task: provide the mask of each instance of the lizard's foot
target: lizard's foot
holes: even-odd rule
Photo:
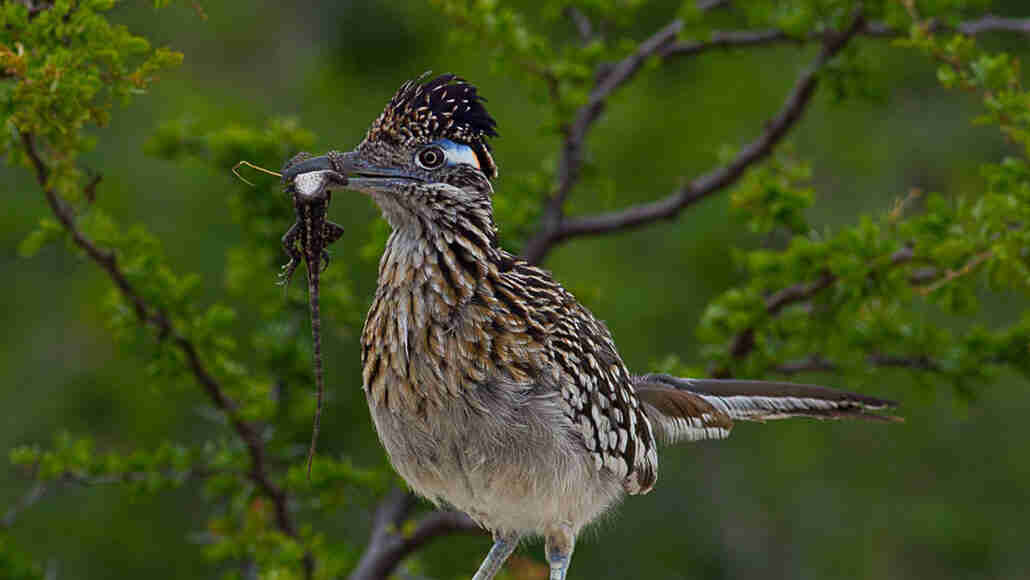
[[[282,270],[279,274],[277,284],[284,286],[288,285],[300,261],[291,258],[289,262],[282,267]]]

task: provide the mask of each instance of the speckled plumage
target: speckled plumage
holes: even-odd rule
[[[353,153],[326,159],[319,165],[347,175],[348,187],[370,194],[393,229],[380,262],[378,285],[361,338],[364,389],[376,429],[394,467],[415,491],[437,503],[463,510],[495,534],[496,543],[474,580],[491,579],[523,535],[544,535],[552,580],[564,580],[577,533],[626,494],[646,493],[655,485],[658,471],[657,439],[666,442],[727,437],[735,419],[760,420],[790,416],[860,416],[888,405],[886,401],[817,387],[747,381],[712,381],[653,375],[635,377],[628,372],[605,325],[546,272],[499,248],[492,210],[494,163],[485,139],[496,135],[495,126],[475,88],[450,74],[424,82],[405,82]]]

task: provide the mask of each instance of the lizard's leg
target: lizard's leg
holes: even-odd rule
[[[302,253],[296,248],[296,243],[300,235],[300,222],[293,224],[285,234],[282,239],[282,245],[285,252],[290,258],[287,264],[283,266],[282,271],[279,276],[279,284],[284,286],[288,284],[303,257]]]
[[[326,221],[325,223],[324,234],[325,246],[328,246],[338,240],[344,233],[344,228],[334,222]],[[322,271],[324,271],[328,268],[330,260],[330,255],[327,249],[323,249],[321,258],[322,260]]]
[[[325,243],[327,246],[338,240],[344,233],[344,228],[338,224],[330,221],[325,221]]]

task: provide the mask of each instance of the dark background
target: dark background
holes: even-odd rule
[[[1019,578],[1030,571],[1028,462],[1030,391],[1026,382],[1009,376],[978,389],[973,404],[956,398],[949,385],[921,385],[900,370],[875,384],[836,385],[900,400],[907,422],[899,425],[799,422],[738,426],[730,440],[669,449],[663,454],[659,485],[649,496],[629,498],[616,512],[583,535],[570,573],[573,578]],[[493,142],[501,172],[496,196],[519,197],[517,175],[554,160],[559,143],[540,128],[548,120],[520,80],[501,73],[477,51],[446,41],[447,20],[429,8],[415,3],[342,1],[301,3],[252,2],[204,3],[205,22],[184,2],[156,12],[146,2],[120,6],[112,17],[155,42],[185,52],[185,63],[96,133],[100,146],[84,161],[104,173],[99,202],[124,223],[143,223],[163,241],[171,263],[179,272],[198,272],[210,300],[220,298],[226,248],[242,236],[221,199],[239,184],[228,173],[145,157],[142,144],[162,120],[189,119],[216,126],[231,122],[260,127],[270,116],[295,115],[319,136],[317,151],[354,146],[400,82],[428,70],[459,73],[481,87],[503,136]],[[95,268],[58,243],[31,260],[18,259],[15,246],[48,211],[29,173],[4,169],[7,210],[0,215],[0,267],[3,273],[0,344],[0,449],[26,443],[49,444],[54,432],[93,433],[101,448],[119,450],[201,440],[221,430],[199,411],[205,402],[199,389],[159,390],[148,386],[141,359],[116,351],[98,306],[110,282]],[[859,40],[875,66],[882,99],[836,104],[821,94],[791,136],[796,152],[813,164],[818,199],[810,218],[821,229],[851,224],[863,213],[881,213],[912,187],[952,194],[980,189],[977,165],[998,159],[1008,149],[995,129],[970,125],[979,109],[974,97],[938,88],[932,62],[883,40]],[[570,210],[583,211],[656,198],[717,163],[721,146],[749,141],[779,106],[815,49],[790,46],[721,53],[677,61],[645,74],[619,93],[587,142],[593,161],[615,180],[614,193],[577,190]],[[609,324],[629,368],[643,373],[671,353],[690,363],[698,360],[694,329],[706,303],[740,278],[729,249],[756,245],[720,194],[671,222],[630,233],[576,241],[555,251],[545,265]],[[215,577],[196,541],[205,526],[205,506],[192,486],[153,497],[128,497],[116,488],[63,488],[23,515],[13,533],[39,560],[57,562],[60,579]],[[359,466],[385,464],[361,394],[355,326],[325,318],[330,405],[323,423],[322,452],[350,456]],[[349,270],[359,302],[371,300],[377,259],[360,248],[378,213],[366,197],[337,195],[331,212],[351,233],[337,245],[334,263]],[[490,544],[485,538],[447,538],[429,548],[426,574],[440,578],[469,577]],[[369,524],[366,511],[325,514],[340,534],[362,544]],[[1002,296],[986,306],[987,325],[1013,319],[1027,306],[1025,299]],[[12,502],[30,485],[12,469],[0,468],[0,506]],[[671,18],[676,7],[656,3],[641,13],[639,37]],[[1026,38],[997,36],[986,44],[1018,51]],[[997,8],[1010,16],[1030,16],[1024,2],[1012,1]],[[253,160],[274,167],[282,160]]]

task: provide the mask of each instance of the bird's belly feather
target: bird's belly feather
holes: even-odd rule
[[[579,434],[563,413],[558,394],[536,394],[510,385],[477,385],[445,400],[443,408],[424,414],[397,413],[369,398],[370,410],[380,438],[396,470],[417,493],[438,504],[445,503],[469,514],[486,528],[528,534],[542,533],[562,523],[578,531],[622,497],[623,483],[604,470],[598,471]],[[553,429],[556,423],[566,428]]]

